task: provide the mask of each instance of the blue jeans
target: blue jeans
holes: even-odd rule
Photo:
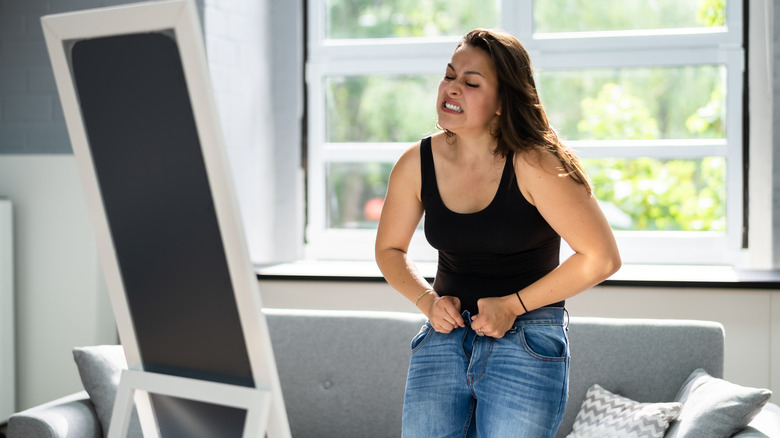
[[[412,352],[404,399],[402,438],[443,438],[458,437],[501,438],[518,437],[537,438],[554,437],[562,419],[568,394],[569,348],[563,308],[541,308],[520,316],[503,338],[480,337],[469,327],[470,316],[466,310],[463,315],[468,325],[446,334],[435,332],[428,321],[411,342]]]

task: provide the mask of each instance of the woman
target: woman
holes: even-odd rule
[[[405,150],[392,171],[377,234],[375,259],[389,284],[414,303],[429,319],[413,341],[404,403],[403,437],[553,437],[561,421],[567,397],[569,352],[564,322],[565,300],[603,281],[619,268],[621,262],[613,234],[591,191],[586,177],[576,157],[560,142],[547,120],[535,87],[530,60],[523,46],[512,36],[500,31],[477,29],[467,34],[457,46],[440,84],[437,103],[438,123],[443,130]],[[407,256],[408,244],[424,212],[426,238],[440,253],[435,283],[431,287]],[[561,237],[575,252],[558,266]]]

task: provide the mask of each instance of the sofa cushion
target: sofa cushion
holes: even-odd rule
[[[263,309],[266,315],[292,435],[296,438],[319,438],[328,437],[351,438],[398,438],[401,434],[401,422],[405,382],[411,353],[410,342],[426,321],[423,314],[365,311],[334,311]]]
[[[80,391],[25,410],[14,414],[8,419],[7,438],[35,438],[39,437],[54,438],[103,438],[103,432],[94,407],[86,391]],[[3,436],[1,426],[0,428],[0,436]]]
[[[724,330],[721,324],[703,321],[606,318],[572,316],[569,331],[571,358],[569,398],[563,421],[556,437],[563,438],[571,431],[576,416],[590,386],[595,383],[625,397],[641,402],[672,402],[693,369],[706,367],[714,377],[722,377],[723,361]]]
[[[666,436],[670,438],[695,437],[706,437],[710,438],[729,437],[746,427],[768,401],[772,394],[768,389],[762,389],[740,386],[721,379],[710,376],[704,369],[695,369],[683,385],[675,400],[683,403],[683,408],[678,421],[673,422]]]
[[[599,438],[608,437],[641,438],[663,438],[670,422],[678,416],[682,407],[682,403],[641,403],[610,392],[595,383],[589,388],[573,425],[572,431],[566,438]]]
[[[103,436],[107,436],[122,369],[128,369],[122,345],[103,345],[101,346],[77,347],[72,350],[82,383],[92,402],[103,430]],[[135,408],[133,408],[127,437],[142,437],[139,420]]]

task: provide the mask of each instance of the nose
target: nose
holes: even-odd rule
[[[460,94],[461,90],[461,86],[455,81],[451,81],[447,83],[446,87],[446,91],[448,95],[456,95]]]

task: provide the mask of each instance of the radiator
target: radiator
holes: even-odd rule
[[[0,424],[5,423],[11,414],[15,412],[16,385],[15,378],[15,336],[14,332],[15,322],[14,313],[15,308],[14,295],[13,236],[12,205],[9,200],[0,197]]]

